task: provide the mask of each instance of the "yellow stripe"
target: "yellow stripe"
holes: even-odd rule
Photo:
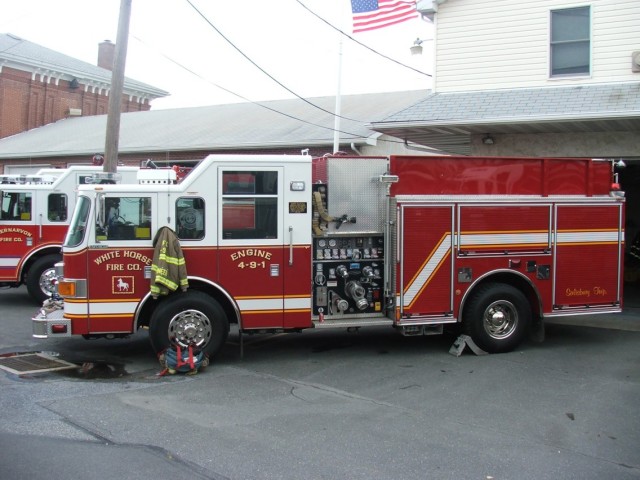
[[[406,290],[412,285],[418,276],[433,256],[436,253],[440,246],[444,241],[450,234],[447,231],[441,238],[429,255],[416,271],[413,277],[409,282]]]
[[[451,251],[450,249],[434,269],[430,276],[416,294],[411,302],[405,307],[411,308],[415,303],[425,289],[430,283],[437,273],[442,266],[446,259],[450,257]]]

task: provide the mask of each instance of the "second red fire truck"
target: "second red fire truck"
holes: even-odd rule
[[[35,338],[81,335],[85,337],[125,337],[142,328],[148,329],[152,346],[159,352],[174,342],[186,347],[192,345],[215,356],[226,340],[231,324],[237,324],[242,339],[243,334],[389,325],[405,335],[440,334],[446,325],[458,325],[486,352],[504,352],[515,348],[532,328],[538,328],[545,318],[621,311],[624,240],[624,196],[615,183],[612,163],[603,160],[538,158],[444,157],[252,156],[208,156],[180,184],[81,186],[75,212],[64,245],[59,288],[65,308],[43,311],[32,319]],[[149,292],[156,231],[168,225],[178,237],[188,271],[188,288],[156,298]]]
[[[0,286],[17,287],[25,283],[30,296],[40,304],[49,297],[55,288],[54,264],[62,259],[61,246],[69,224],[71,212],[75,204],[77,186],[93,180],[95,174],[101,172],[103,168],[84,165],[75,165],[65,169],[44,168],[34,175],[0,175],[0,196],[1,200],[0,219]],[[122,182],[136,183],[137,167],[120,167],[119,176]]]

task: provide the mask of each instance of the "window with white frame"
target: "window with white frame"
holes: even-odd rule
[[[590,6],[561,9],[551,11],[551,46],[550,53],[551,57],[550,74],[553,77],[561,76],[586,75],[590,74]]]

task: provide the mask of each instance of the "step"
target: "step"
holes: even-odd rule
[[[324,329],[337,328],[353,328],[369,326],[393,326],[393,321],[385,317],[373,318],[359,319],[355,318],[349,319],[326,319],[321,322],[318,320],[313,320],[314,328]]]

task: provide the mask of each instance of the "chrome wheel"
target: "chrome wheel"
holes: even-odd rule
[[[149,326],[150,341],[157,354],[177,343],[181,348],[191,345],[204,352],[209,358],[213,358],[219,353],[227,338],[229,330],[229,324],[224,310],[215,298],[203,292],[189,289],[185,292],[177,292],[162,300],[152,313]]]
[[[50,268],[43,271],[40,276],[38,283],[41,291],[47,296],[51,297],[55,293],[56,289],[56,277],[55,268]]]
[[[503,339],[511,335],[516,329],[518,322],[518,313],[516,307],[510,301],[500,300],[492,303],[487,307],[484,313],[483,322],[484,328],[488,335],[495,339]]]
[[[523,340],[531,322],[532,310],[527,298],[523,292],[511,285],[500,283],[486,283],[475,288],[463,309],[462,319],[465,333],[470,336],[481,349],[493,353],[507,352],[516,347]]]
[[[201,347],[205,345],[210,341],[212,334],[212,324],[209,318],[203,313],[197,310],[190,309],[181,312],[176,315],[169,321],[168,332],[169,339],[182,347],[192,346]]]

